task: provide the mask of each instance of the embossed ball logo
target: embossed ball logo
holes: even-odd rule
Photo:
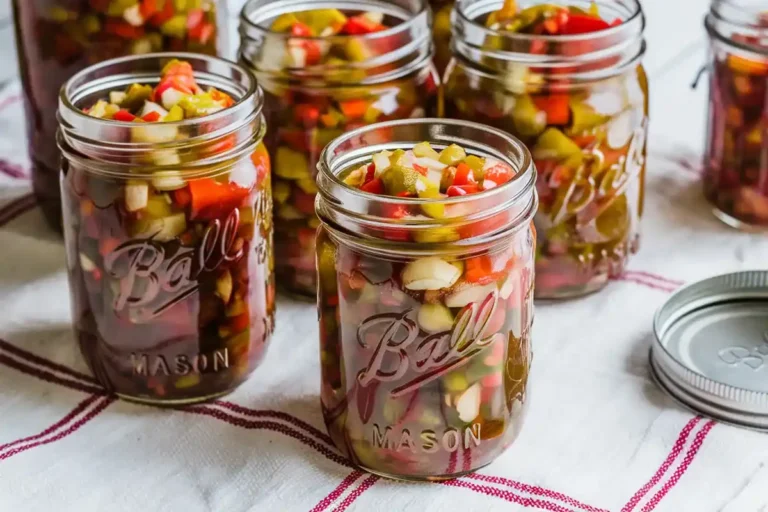
[[[211,221],[202,236],[200,244],[195,247],[181,247],[170,253],[168,244],[159,243],[151,237],[123,243],[106,256],[104,262],[106,272],[119,281],[119,289],[113,304],[115,311],[131,310],[133,322],[147,322],[196,292],[198,288],[198,278],[201,273],[215,270],[225,262],[236,261],[244,255],[242,244],[235,245],[240,220],[239,210],[234,209],[223,222],[218,219]]]
[[[493,291],[483,301],[470,304],[462,309],[457,317],[451,330],[429,335],[412,348],[420,333],[417,322],[410,317],[414,310],[410,309],[400,312],[379,314],[369,317],[358,328],[357,341],[364,348],[369,349],[375,347],[370,362],[357,376],[363,388],[375,381],[384,382],[397,382],[404,378],[410,369],[416,376],[392,389],[389,395],[396,397],[405,395],[451,371],[466,365],[478,354],[497,340],[503,342],[505,338],[501,333],[487,334],[490,321],[498,304],[498,291]],[[375,344],[365,340],[379,338]]]

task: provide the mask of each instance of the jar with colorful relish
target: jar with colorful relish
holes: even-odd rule
[[[345,134],[326,147],[319,164],[317,213],[323,224],[318,232],[317,253],[322,386],[321,399],[325,422],[334,442],[358,467],[384,476],[403,479],[447,479],[475,470],[493,461],[518,436],[528,400],[528,379],[530,367],[535,238],[532,220],[537,208],[534,166],[524,144],[503,132],[483,125],[452,120],[424,119],[375,124]]]
[[[704,164],[704,183],[705,193],[717,217],[731,226],[746,230],[768,231],[768,160],[764,157],[768,151],[768,120],[766,116],[768,85],[768,10],[757,8],[755,4],[744,0],[714,0],[705,23],[710,39],[711,69],[708,126]]]
[[[314,212],[316,165],[323,147],[343,133],[375,122],[436,114],[439,79],[432,63],[432,46],[429,29],[429,10],[425,0],[398,0],[386,3],[370,0],[353,1],[289,0],[282,1],[250,0],[243,9],[241,61],[253,70],[266,94],[265,111],[270,128],[266,141],[273,163],[273,191],[275,218],[276,273],[278,285],[287,291],[312,298],[316,297],[315,235],[319,222]]]
[[[445,110],[447,117],[473,120],[498,127],[520,138],[531,151],[538,173],[539,210],[535,220],[538,236],[536,297],[546,299],[576,297],[601,289],[612,276],[622,273],[631,254],[638,250],[640,220],[643,210],[648,102],[648,82],[641,61],[646,46],[643,38],[644,16],[637,0],[606,1],[564,0],[562,4],[533,2],[519,5],[513,0],[458,0],[453,27],[454,58],[445,77]]]
[[[269,158],[262,141],[266,128],[262,114],[263,96],[251,72],[218,58],[195,54],[173,53],[114,59],[86,69],[69,80],[62,91],[59,110],[61,125],[57,138],[63,155],[61,184],[65,241],[75,334],[82,352],[94,375],[107,389],[128,400],[168,405],[201,401],[228,393],[242,383],[262,359],[274,326],[274,297],[270,170]]]
[[[451,34],[451,17],[454,5],[454,0],[430,0],[433,16],[432,26],[435,49],[434,61],[440,75],[442,76],[447,66],[451,59],[451,50],[450,46]]]
[[[25,102],[29,156],[31,161],[34,191],[49,223],[57,230],[61,230],[61,202],[59,194],[59,154],[55,138],[58,123],[56,115],[60,87],[73,75],[88,66],[111,58],[164,51],[201,53],[211,55],[224,55],[227,27],[226,1],[204,0],[13,0],[17,45]]]

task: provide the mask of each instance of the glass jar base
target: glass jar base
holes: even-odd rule
[[[469,470],[455,473],[448,475],[431,475],[427,476],[405,475],[395,475],[371,469],[361,465],[357,465],[358,468],[366,472],[391,480],[406,482],[429,482],[427,481],[437,482],[451,480],[470,474],[490,464],[490,462]]]
[[[609,282],[609,274],[602,274],[593,278],[587,282],[582,284],[560,287],[556,289],[546,289],[542,290],[538,287],[535,288],[534,300],[554,301],[575,299],[595,293],[603,289]]]
[[[235,390],[234,388],[212,394],[198,397],[194,397],[175,399],[167,399],[153,398],[141,396],[128,395],[120,393],[114,393],[118,398],[125,401],[138,404],[160,407],[177,407],[208,402],[229,394]]]
[[[768,233],[768,225],[756,225],[743,221],[724,211],[716,206],[712,206],[712,211],[713,215],[726,225],[744,232],[751,233]]]

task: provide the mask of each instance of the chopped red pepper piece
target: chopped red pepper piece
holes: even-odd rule
[[[600,18],[588,15],[576,14],[571,14],[568,19],[568,23],[561,27],[561,34],[571,35],[578,34],[584,34],[603,30],[609,28],[609,24]]]
[[[191,197],[190,190],[186,187],[172,191],[173,201],[181,207],[185,207],[191,203]]]
[[[458,164],[452,185],[461,186],[470,184],[475,183],[474,174],[471,168],[466,164],[462,162]]]
[[[569,96],[566,94],[550,94],[546,96],[534,96],[533,101],[538,109],[546,113],[547,119],[547,123],[551,125],[564,125],[568,124],[570,117]]]
[[[266,147],[262,142],[251,155],[251,159],[257,170],[257,183],[261,183],[264,178],[271,173],[271,161]]]
[[[175,14],[174,10],[173,1],[169,0],[164,0],[162,10],[158,10],[149,20],[151,24],[156,26],[160,26],[164,23],[172,18]]]
[[[367,183],[374,179],[375,175],[375,164],[372,163],[367,167],[365,179],[365,183]]]
[[[125,39],[136,40],[144,36],[144,27],[136,27],[124,21],[113,19],[108,19],[104,27],[105,33],[111,34]]]
[[[299,104],[294,107],[294,115],[297,122],[302,124],[306,127],[312,127],[316,126],[320,116],[320,109],[314,105],[308,104]]]
[[[352,35],[362,35],[385,30],[385,26],[374,21],[362,15],[358,15],[349,18],[341,29],[341,34]]]
[[[291,28],[291,34],[298,37],[313,37],[312,29],[307,25],[303,23],[296,21]]]
[[[215,24],[208,22],[204,22],[194,27],[188,31],[188,35],[190,39],[200,42],[202,44],[207,44],[215,33]]]
[[[136,115],[131,114],[128,110],[122,109],[114,114],[113,119],[117,121],[127,122],[131,122],[136,119]]]
[[[449,187],[446,192],[449,197],[463,196],[470,194],[476,193],[480,190],[476,184],[469,184],[460,186],[454,185]]]
[[[341,111],[348,120],[363,118],[368,108],[368,102],[365,100],[359,99],[357,100],[348,100],[339,102],[339,106]]]
[[[160,120],[160,113],[155,111],[152,111],[143,116],[142,119],[143,120],[147,122],[156,122]]]
[[[190,9],[187,13],[187,29],[192,30],[198,26],[203,22],[204,18],[204,14],[203,10],[198,8],[199,9]]]
[[[143,19],[147,20],[159,11],[157,0],[142,0],[140,7],[140,13]]]
[[[191,211],[190,218],[195,219],[212,219],[224,216],[239,206],[249,193],[249,189],[241,187],[234,183],[220,183],[211,178],[201,178],[189,181],[189,190],[191,197]]]
[[[485,171],[484,180],[489,180],[499,185],[500,185],[509,181],[515,176],[515,172],[507,164],[499,163]]]
[[[366,183],[359,188],[363,191],[374,194],[383,194],[385,190],[383,182],[380,178],[376,178]]]

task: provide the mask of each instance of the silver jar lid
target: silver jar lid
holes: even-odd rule
[[[697,412],[715,419],[745,427],[768,431],[768,271],[745,271],[713,277],[687,286],[676,292],[658,311],[654,320],[655,341],[650,351],[650,362],[653,376],[659,385],[681,403]]]

